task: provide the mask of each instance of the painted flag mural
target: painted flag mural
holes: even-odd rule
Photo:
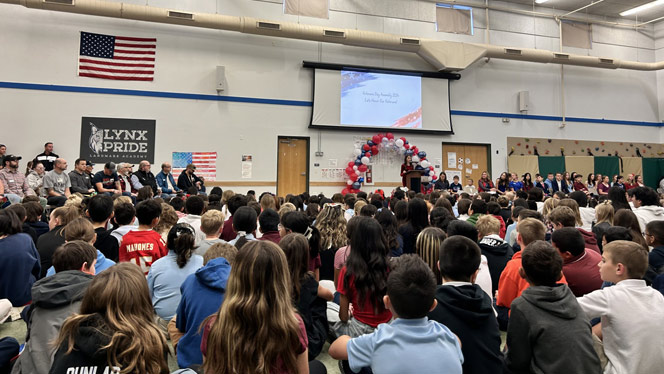
[[[188,164],[193,163],[196,167],[195,175],[202,177],[207,181],[212,181],[216,180],[216,168],[217,152],[172,152],[172,173],[176,179],[185,169]]]
[[[116,80],[154,81],[155,54],[157,38],[144,38],[115,36],[81,32],[79,56],[78,76]]]

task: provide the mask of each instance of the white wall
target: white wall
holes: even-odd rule
[[[300,68],[303,60],[427,70],[431,67],[415,55],[403,53],[257,36],[234,33],[25,9],[17,6],[0,5],[0,81],[206,94],[215,94],[215,66],[225,65],[228,85],[224,95],[308,101],[312,100],[312,71]],[[327,168],[329,159],[337,159],[341,168],[352,154],[354,137],[374,135],[370,132],[322,131],[323,158],[314,157],[319,131],[308,129],[311,108],[303,107],[9,89],[0,89],[0,142],[8,145],[9,152],[29,157],[41,152],[41,145],[47,140],[55,142],[56,153],[73,161],[78,155],[81,116],[157,119],[156,164],[170,159],[170,151],[218,151],[218,181],[241,181],[240,159],[242,154],[254,155],[253,181],[276,181],[277,136],[311,136],[311,181],[322,181],[316,163]],[[280,1],[229,0],[205,1],[159,1],[147,4],[174,9],[240,15],[458,41],[484,42],[484,10],[474,12],[476,30],[473,36],[435,33],[433,1],[394,0],[352,1],[331,0],[330,20],[284,15]],[[493,60],[479,62],[461,73],[462,79],[451,83],[451,109],[517,114],[517,91],[530,91],[531,115],[561,116],[560,93],[560,66]],[[663,119],[664,77],[661,73],[565,67],[566,116],[655,122]],[[605,124],[570,123],[562,130],[556,122],[513,119],[506,125],[498,118],[453,116],[454,136],[404,135],[434,160],[441,158],[441,142],[490,143],[492,150],[492,172],[495,176],[506,167],[506,136],[515,136],[617,141],[664,141],[662,128]],[[79,31],[158,38],[155,81],[151,83],[109,81],[76,77]],[[589,50],[564,49],[569,52],[640,61],[662,60],[662,39],[655,41],[653,27],[644,32],[593,25],[593,48]],[[490,39],[493,44],[558,50],[558,27],[553,20],[490,11]],[[375,180],[399,183],[398,169],[401,161],[395,158],[387,165],[376,165]],[[310,192],[338,192],[338,187],[313,187]],[[131,0],[140,5],[146,0]]]

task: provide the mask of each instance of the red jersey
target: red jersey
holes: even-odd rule
[[[132,230],[123,236],[121,244],[119,248],[119,262],[133,262],[141,267],[146,276],[147,275],[153,262],[162,257],[166,256],[168,253],[166,246],[160,234],[153,230],[145,231],[140,231]]]
[[[347,268],[344,266],[339,273],[337,291],[341,294],[345,295],[353,306],[353,317],[359,321],[369,326],[376,327],[380,324],[389,322],[391,320],[392,316],[391,312],[385,308],[381,300],[377,313],[375,313],[372,303],[368,298],[360,306],[359,299],[359,294],[355,291],[354,280],[354,276],[350,277],[348,284],[344,284]]]

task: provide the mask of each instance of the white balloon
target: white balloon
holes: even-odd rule
[[[412,158],[412,162],[417,163],[421,162],[420,161],[419,157],[417,155],[413,155]]]
[[[387,137],[383,137],[382,139],[382,143],[384,144],[387,144],[389,140]]]
[[[355,148],[353,152],[355,156],[359,156],[362,152],[359,148]]]
[[[352,185],[354,182],[353,181],[349,179],[349,180],[346,181],[347,185]]]
[[[356,172],[358,170],[358,166],[356,165],[354,165],[353,168]]]
[[[429,168],[430,164],[427,160],[425,160],[421,162],[421,166],[425,168]]]
[[[396,141],[395,139],[395,143],[399,148],[403,147],[404,143],[402,139],[397,139]]]
[[[364,158],[363,156],[361,160],[362,164],[366,165],[370,163],[370,159],[369,158],[365,156]]]
[[[393,146],[395,143],[394,139],[390,139],[388,142],[388,146]]]

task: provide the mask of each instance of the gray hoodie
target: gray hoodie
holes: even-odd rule
[[[48,374],[52,363],[55,350],[50,344],[56,338],[65,319],[74,313],[78,313],[83,296],[93,276],[82,272],[73,270],[59,272],[52,276],[44,278],[34,283],[32,290],[33,301],[28,312],[28,317],[26,321],[28,329],[25,348],[14,365],[12,374],[23,373]]]
[[[598,374],[602,372],[599,359],[593,347],[590,324],[567,285],[559,284],[554,287],[532,286],[525,290],[511,305],[511,311],[507,334],[507,344],[508,350],[505,360],[505,373],[511,373],[563,374],[571,373]]]

